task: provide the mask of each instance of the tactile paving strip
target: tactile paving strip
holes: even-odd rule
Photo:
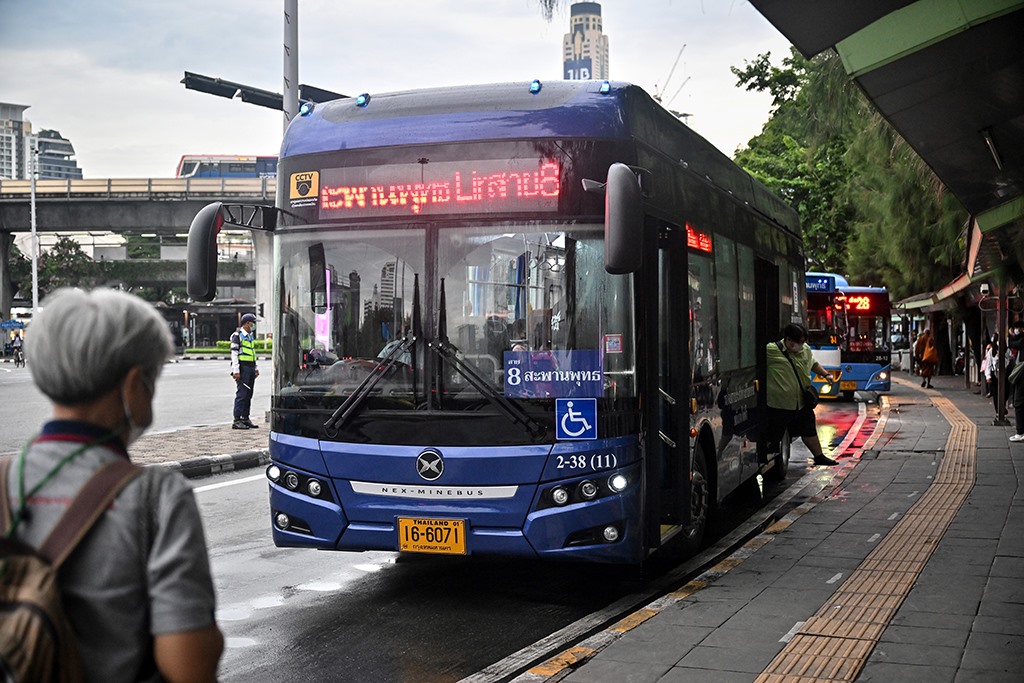
[[[931,400],[951,426],[944,456],[934,481],[914,505],[822,607],[797,630],[795,636],[756,680],[760,683],[801,683],[813,681],[855,681],[883,632],[908,594],[974,484],[976,472],[977,427],[947,399],[933,396]]]

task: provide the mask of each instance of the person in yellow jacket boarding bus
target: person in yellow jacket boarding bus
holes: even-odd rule
[[[780,441],[787,432],[790,438],[799,436],[813,455],[815,465],[836,466],[836,461],[824,455],[817,433],[814,408],[805,397],[805,390],[811,387],[809,375],[812,371],[831,386],[834,378],[813,358],[811,350],[806,344],[807,330],[799,324],[788,324],[783,331],[783,340],[767,344],[767,359],[766,414],[762,422],[769,451],[778,452]]]

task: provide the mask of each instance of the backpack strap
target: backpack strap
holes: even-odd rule
[[[109,463],[97,471],[85,484],[62,515],[53,529],[39,548],[40,554],[47,558],[54,568],[58,568],[106,510],[118,494],[128,483],[142,472],[142,468],[124,460],[119,459]]]
[[[9,527],[11,522],[10,507],[8,496],[8,475],[13,459],[12,457],[4,457],[0,459],[0,536],[6,536]]]

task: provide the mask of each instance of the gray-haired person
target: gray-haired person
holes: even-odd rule
[[[214,619],[215,597],[201,520],[193,492],[179,472],[150,466],[129,482],[60,569],[60,585],[65,611],[74,631],[87,681],[214,681],[224,639]],[[86,480],[107,463],[129,457],[127,448],[152,422],[155,384],[173,347],[168,326],[154,308],[137,297],[114,290],[61,289],[45,300],[33,323],[25,346],[35,384],[52,401],[53,418],[43,425],[40,435],[26,444],[9,469],[7,493],[17,538],[38,548]],[[25,491],[25,515],[19,505],[21,491]]]

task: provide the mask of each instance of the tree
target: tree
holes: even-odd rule
[[[52,248],[40,256],[38,266],[38,282],[40,298],[61,287],[73,286],[90,288],[97,286],[99,273],[95,263],[87,256],[76,241],[68,237],[61,237]]]
[[[804,232],[805,252],[810,268],[844,273],[855,283],[889,286],[896,298],[940,287],[958,274],[962,249],[958,237],[967,215],[920,158],[871,106],[845,72],[836,53],[830,51],[807,61],[794,50],[779,69],[771,65],[770,54],[760,55],[742,69],[732,68],[740,86],[772,93],[774,109],[761,134],[752,139],[735,157],[736,162],[791,204],[799,213]]]

